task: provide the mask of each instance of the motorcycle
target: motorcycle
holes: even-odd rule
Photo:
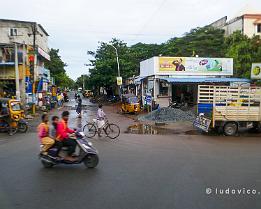
[[[22,119],[21,118],[18,122],[18,127],[17,127],[19,132],[24,133],[26,133],[28,129],[28,122],[26,120]]]
[[[57,149],[55,148],[50,148],[47,155],[40,154],[39,157],[43,166],[46,168],[50,168],[56,165],[61,164],[79,164],[84,163],[84,165],[88,168],[94,168],[98,165],[99,161],[98,152],[95,147],[94,147],[90,141],[88,141],[83,132],[76,132],[76,137],[77,145],[75,153],[78,157],[77,156],[76,160],[70,161],[72,160],[67,160],[66,157],[68,157],[67,148],[68,147],[62,147],[62,148],[58,155],[61,157],[55,157]],[[40,149],[41,149],[43,145],[41,145]]]
[[[0,132],[6,132],[11,136],[15,134],[16,132],[17,134],[18,129],[17,122],[11,121],[10,121],[5,117],[0,116]]]
[[[66,96],[64,96],[64,102],[69,102],[69,98],[66,94]]]

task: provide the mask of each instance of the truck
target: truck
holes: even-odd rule
[[[207,132],[211,130],[222,132],[227,136],[232,136],[237,135],[239,128],[251,128],[256,130],[260,129],[261,125],[261,87],[245,86],[229,86],[207,85],[198,85],[198,95],[197,102],[198,100],[197,116],[193,124],[196,128],[202,131]]]

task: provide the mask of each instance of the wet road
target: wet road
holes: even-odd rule
[[[119,140],[113,142],[104,138],[100,139],[96,138],[92,140],[100,153],[100,163],[96,169],[88,170],[83,165],[67,166],[58,166],[51,169],[44,169],[37,158],[38,144],[34,131],[27,134],[19,134],[6,138],[5,134],[0,134],[0,209],[44,209],[57,208],[70,209],[74,208],[81,209],[99,209],[103,208],[110,209],[219,209],[225,208],[230,209],[261,209],[261,195],[232,195],[215,195],[215,188],[222,189],[249,189],[261,191],[261,158],[260,149],[261,139],[253,137],[238,137],[226,138],[218,136],[184,135],[139,135],[122,133]],[[113,113],[108,113],[112,121],[116,122],[124,128],[126,118]],[[90,111],[86,116],[87,121],[95,112]],[[206,188],[212,188],[212,194],[206,194]],[[77,123],[73,114],[71,123]]]

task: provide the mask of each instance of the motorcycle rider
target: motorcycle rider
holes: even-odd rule
[[[74,136],[75,131],[71,129],[68,128],[69,111],[64,111],[62,114],[62,120],[58,122],[56,136],[57,140],[61,141],[63,145],[64,146],[68,147],[68,155],[71,156],[75,152],[76,146],[77,145],[76,138],[73,138]]]

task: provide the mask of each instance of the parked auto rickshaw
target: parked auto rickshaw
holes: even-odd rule
[[[14,99],[4,98],[0,98],[0,130],[2,131],[6,131],[11,135],[15,134],[18,131],[24,133],[26,132],[28,128],[27,123],[24,119],[25,118],[24,111],[22,108],[21,103],[20,101]]]
[[[136,96],[132,94],[125,94],[123,95],[122,96],[122,104],[121,108],[123,113],[139,113],[141,109],[140,106],[139,100],[138,100],[137,96]]]

